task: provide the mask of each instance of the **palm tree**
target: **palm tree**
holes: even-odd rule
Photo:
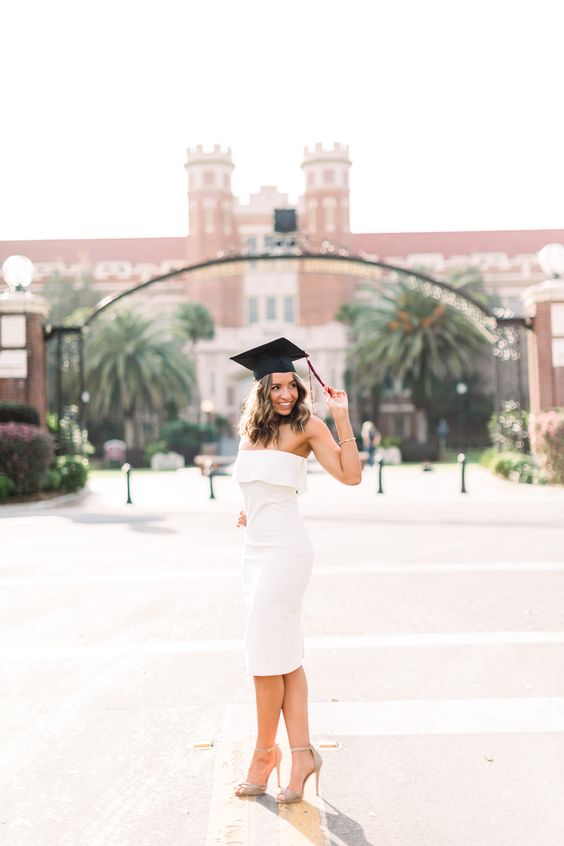
[[[215,334],[215,325],[212,315],[206,307],[196,302],[188,302],[179,306],[175,315],[175,332],[185,341],[189,341],[189,353],[195,372],[196,370],[196,344],[202,340],[211,340]],[[200,418],[200,405],[197,381],[194,385],[194,403],[196,407],[196,414],[198,421]]]
[[[196,302],[188,302],[179,306],[176,312],[176,328],[178,333],[184,338],[190,341],[193,347],[201,340],[209,340],[213,338],[215,334],[215,327],[213,317],[207,308],[201,304]]]
[[[131,311],[121,311],[110,321],[105,322],[88,338],[86,350],[86,383],[91,396],[91,413],[102,418],[117,414],[123,415],[125,427],[125,441],[130,448],[138,446],[135,418],[136,412],[141,410],[160,411],[169,402],[180,408],[187,404],[195,383],[193,367],[176,341],[164,338],[154,322]]]
[[[451,376],[458,378],[471,371],[476,356],[487,343],[468,321],[452,309],[410,287],[405,280],[400,279],[394,283],[386,285],[380,294],[379,301],[347,304],[337,312],[337,319],[350,324],[355,341],[353,349],[358,377],[363,388],[370,389],[394,378],[411,388],[420,407],[426,407],[431,396],[433,383]]]

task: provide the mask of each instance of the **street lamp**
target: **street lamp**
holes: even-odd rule
[[[538,258],[541,269],[548,275],[552,277],[557,278],[564,274],[564,245],[556,243],[552,243],[544,246],[539,252]]]
[[[461,431],[461,448],[462,450],[466,449],[466,396],[468,389],[467,383],[461,381],[457,383],[456,390],[459,397],[460,433]]]
[[[214,409],[214,405],[213,401],[209,400],[202,400],[200,406],[201,412],[208,415],[207,421],[209,427],[212,423],[212,416]]]
[[[33,264],[29,258],[21,255],[12,255],[5,259],[2,265],[2,274],[11,293],[24,292],[28,288],[32,281],[34,271]]]

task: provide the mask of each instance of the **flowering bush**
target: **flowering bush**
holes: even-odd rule
[[[14,482],[14,495],[25,495],[37,493],[41,488],[42,481],[53,457],[53,442],[51,436],[37,426],[23,423],[10,422],[0,424],[0,472],[10,478]]]
[[[536,455],[551,482],[564,484],[564,409],[555,409],[534,415],[531,419],[530,431],[532,452]]]
[[[501,413],[493,415],[488,424],[488,429],[492,443],[501,451],[508,451],[529,452],[528,413],[520,408],[517,402],[511,400],[503,403]]]
[[[512,481],[530,484],[541,484],[547,481],[543,470],[538,465],[533,456],[517,452],[502,452],[491,458],[489,466],[495,474]]]
[[[89,467],[89,463],[86,458],[76,455],[65,455],[57,457],[55,466],[60,475],[60,481],[59,485],[60,489],[67,491],[75,491],[84,487],[87,479]]]

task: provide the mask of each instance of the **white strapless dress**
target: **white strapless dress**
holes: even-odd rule
[[[275,449],[239,450],[232,476],[238,482],[244,496],[247,521],[242,562],[242,583],[247,612],[245,639],[247,671],[253,675],[275,675],[291,672],[302,664],[304,648],[301,614],[302,600],[310,578],[313,564],[313,547],[298,510],[297,493],[307,492],[306,459],[289,452]]]

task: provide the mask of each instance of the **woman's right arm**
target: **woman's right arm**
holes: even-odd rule
[[[348,414],[348,406],[345,392],[326,389],[328,394],[327,405],[335,421],[339,440],[345,442],[340,445],[336,443],[328,427],[321,419],[314,416],[310,417],[305,429],[306,438],[318,461],[337,480],[348,485],[356,485],[360,483],[362,478],[362,471],[360,458]]]

